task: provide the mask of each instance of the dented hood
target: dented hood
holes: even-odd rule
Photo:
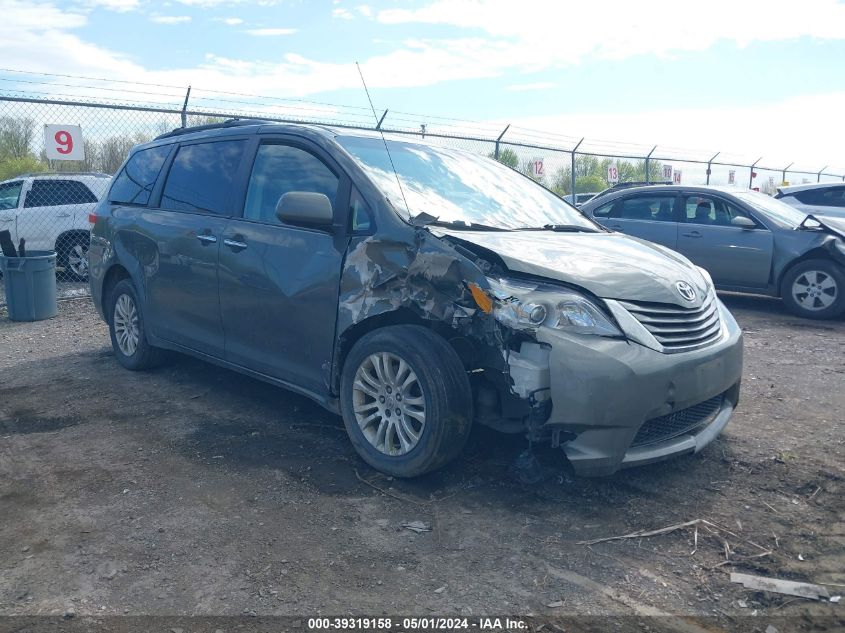
[[[802,224],[808,220],[816,220],[822,227],[835,234],[841,238],[845,238],[845,218],[834,217],[821,214],[809,214]]]
[[[706,282],[694,265],[681,255],[662,246],[615,233],[565,233],[549,231],[484,232],[451,230],[437,227],[429,227],[432,233],[440,237],[444,236],[488,249],[498,255],[510,270],[548,278],[581,287],[602,298],[666,303],[672,303],[686,307],[697,307],[706,293]],[[676,287],[678,281],[685,281],[697,289],[696,302],[683,301]]]

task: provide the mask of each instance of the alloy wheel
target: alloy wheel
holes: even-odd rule
[[[798,305],[809,311],[819,311],[829,307],[838,299],[838,287],[835,279],[826,272],[819,270],[808,270],[799,275],[792,284],[792,295]]]
[[[114,309],[113,322],[116,341],[121,352],[127,356],[131,356],[136,352],[140,338],[140,330],[139,325],[138,312],[133,298],[127,294],[121,294],[115,303]]]
[[[83,277],[87,276],[88,270],[87,248],[81,244],[74,244],[68,253],[67,258],[67,264],[72,273],[79,277]]]
[[[392,456],[404,455],[414,449],[419,442],[426,424],[426,402],[418,377],[405,360],[393,353],[381,352],[369,355],[360,365],[356,373],[352,388],[353,409],[356,420],[364,436],[371,445],[384,454]]]

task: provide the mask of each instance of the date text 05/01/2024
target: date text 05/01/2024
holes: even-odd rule
[[[403,617],[399,618],[383,617],[327,617],[309,618],[307,622],[308,629],[312,631],[325,631],[338,630],[349,631],[362,630],[379,632],[398,631],[478,630],[483,631],[520,631],[528,629],[528,623],[518,618],[508,617],[431,617]]]

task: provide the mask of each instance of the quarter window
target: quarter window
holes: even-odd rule
[[[27,194],[24,203],[24,208],[96,203],[98,198],[81,182],[73,180],[50,180],[34,180],[31,188]]]
[[[188,145],[180,147],[169,172],[162,196],[161,208],[179,211],[207,213],[221,215],[230,215],[235,181],[246,146],[246,140],[232,140]]]
[[[300,192],[321,193],[327,196],[334,206],[336,201],[339,179],[322,161],[312,154],[302,149],[288,145],[274,144],[264,144],[259,147],[251,174],[244,211],[244,218],[280,224],[275,215],[276,205],[283,194],[290,192]]]
[[[592,215],[597,218],[605,218],[609,217],[611,211],[614,205],[614,202],[609,202],[599,207],[592,212]]]
[[[164,162],[171,150],[171,146],[160,146],[138,151],[134,153],[118,176],[114,180],[109,195],[109,201],[115,203],[146,205]]]

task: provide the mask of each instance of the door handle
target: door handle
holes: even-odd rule
[[[234,251],[238,251],[243,250],[247,248],[247,244],[244,242],[231,239],[226,238],[228,239],[224,239],[223,243]]]
[[[213,235],[207,234],[200,234],[196,236],[199,241],[205,245],[206,244],[217,243],[217,237]]]
[[[686,237],[697,238],[701,238],[702,234],[698,231],[692,231],[688,233],[683,233],[682,236]]]
[[[58,216],[56,217],[63,218],[71,217],[71,213],[61,213],[56,215]]]
[[[5,223],[13,222],[15,218],[12,218],[9,217],[5,218],[0,218],[0,222],[1,221]]]

